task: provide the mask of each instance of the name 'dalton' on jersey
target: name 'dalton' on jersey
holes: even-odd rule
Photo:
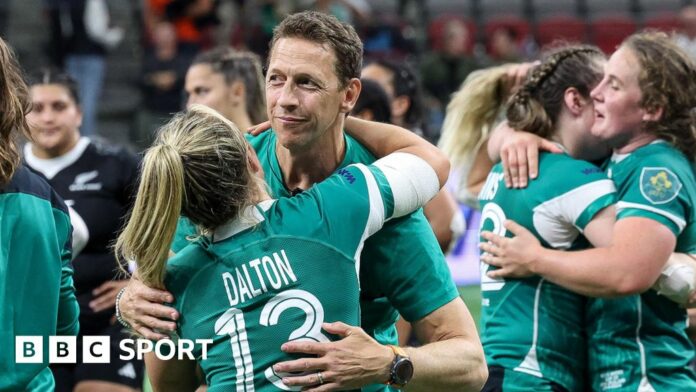
[[[292,268],[284,249],[279,252],[273,252],[272,255],[265,255],[245,263],[240,266],[235,268],[233,272],[226,272],[222,274],[222,278],[227,294],[230,306],[234,307],[265,293],[271,290],[278,290],[297,282],[297,278]],[[251,273],[255,273],[258,280],[258,287],[254,285],[251,277]]]

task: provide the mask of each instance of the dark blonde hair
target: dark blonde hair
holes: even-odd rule
[[[506,113],[509,124],[512,128],[536,134],[547,139],[553,132],[564,103],[564,95],[566,90],[571,87],[576,88],[583,97],[589,98],[591,89],[601,80],[603,74],[601,65],[597,60],[606,58],[598,47],[587,45],[565,45],[557,47],[547,54],[540,64],[533,68],[528,75],[524,84],[509,100]]]
[[[4,186],[9,182],[20,163],[20,156],[14,135],[19,131],[29,138],[29,129],[25,116],[31,109],[31,102],[29,98],[27,86],[24,81],[21,70],[12,49],[0,37],[0,186]]]
[[[300,38],[332,49],[336,58],[334,66],[341,88],[345,88],[351,79],[360,77],[362,66],[362,57],[363,47],[362,42],[355,30],[351,25],[341,22],[334,16],[314,11],[306,11],[287,16],[274,30],[272,39],[269,45],[271,54],[276,42],[283,38]]]
[[[251,171],[248,161],[248,145],[244,137],[234,124],[215,111],[202,105],[194,105],[185,112],[175,115],[173,119],[161,128],[154,144],[145,154],[137,197],[126,227],[118,238],[115,246],[116,254],[127,260],[136,260],[139,278],[146,284],[155,287],[162,287],[167,258],[180,215],[187,217],[205,234],[209,234],[217,227],[238,216],[244,207],[251,205],[258,196],[260,181]]]
[[[192,65],[201,64],[206,64],[210,66],[215,73],[219,73],[223,75],[227,85],[239,80],[244,84],[245,90],[245,96],[246,108],[252,123],[258,124],[267,120],[265,101],[265,85],[261,62],[260,58],[256,54],[246,51],[238,51],[230,47],[219,47],[200,54],[193,60]]]
[[[469,74],[456,93],[454,93],[447,107],[441,135],[438,145],[455,164],[465,161],[478,151],[481,146],[487,141],[496,123],[500,110],[510,93],[507,81],[507,73],[514,65],[508,64],[475,71]]]
[[[640,71],[638,80],[642,95],[641,106],[648,110],[661,108],[663,112],[661,117],[658,121],[644,123],[644,129],[671,143],[693,160],[696,155],[696,66],[691,58],[673,42],[667,34],[659,32],[648,31],[635,34],[627,38],[621,46],[630,50],[636,57],[640,65]]]

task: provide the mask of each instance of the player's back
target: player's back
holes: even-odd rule
[[[25,167],[20,167],[15,173],[10,183],[0,190],[0,348],[0,390],[50,390],[53,386],[53,377],[47,366],[47,350],[44,350],[44,362],[36,364],[18,364],[14,349],[16,336],[41,336],[43,345],[48,344],[48,335],[77,335],[77,311],[69,264],[71,252],[70,245],[71,228],[67,208],[45,181]],[[66,287],[61,288],[62,282]]]
[[[244,216],[216,230],[211,239],[203,237],[180,251],[168,264],[165,285],[177,299],[175,305],[182,315],[179,324],[180,337],[187,339],[214,339],[207,358],[200,361],[210,391],[244,390],[269,391],[288,390],[275,385],[281,381],[271,368],[274,363],[295,358],[280,351],[281,344],[291,340],[329,341],[336,338],[321,332],[322,323],[340,321],[354,326],[360,323],[358,269],[355,261],[364,240],[370,214],[369,202],[364,201],[364,208],[356,208],[349,188],[342,188],[344,195],[330,194],[332,184],[344,180],[335,175],[332,180],[294,197],[264,202],[247,210]],[[341,198],[346,196],[345,209],[340,212]]]
[[[488,266],[482,263],[482,340],[489,365],[497,366],[557,383],[569,390],[581,390],[585,360],[584,352],[585,342],[583,331],[585,298],[535,276],[523,279],[492,279],[487,276]],[[504,186],[502,164],[494,166],[479,196],[482,208],[481,229],[510,237],[503,225],[506,219],[511,219],[528,229],[547,247],[562,249],[576,249],[587,245],[580,232],[595,214],[615,201],[614,186],[597,167],[562,154],[545,153],[540,156],[539,179],[530,182],[526,189],[509,189]]]

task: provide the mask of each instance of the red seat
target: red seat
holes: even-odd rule
[[[476,40],[476,24],[472,21],[460,15],[442,15],[430,22],[428,29],[428,36],[433,50],[438,51],[443,48],[444,40],[444,27],[451,21],[460,21],[465,24],[469,35],[466,51],[468,53],[472,53]]]
[[[569,15],[560,15],[546,18],[538,22],[537,27],[537,41],[542,48],[556,40],[562,40],[570,42],[586,42],[587,26],[583,20]]]
[[[598,18],[590,22],[589,29],[592,42],[606,53],[609,54],[613,53],[618,46],[625,38],[634,33],[637,29],[637,25],[635,21],[629,17],[619,16]]]
[[[661,13],[654,16],[648,17],[645,19],[644,24],[645,28],[655,29],[666,32],[670,33],[681,28],[681,26],[678,15],[675,13]]]

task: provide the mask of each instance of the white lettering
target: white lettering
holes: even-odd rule
[[[267,292],[267,288],[263,279],[261,273],[259,266],[261,262],[259,258],[252,260],[249,264],[255,271],[262,288],[263,293]]]
[[[267,256],[263,256],[262,259],[263,266],[272,288],[274,289],[278,289],[281,287],[282,283],[276,267],[271,258]],[[269,266],[272,271],[273,272],[269,271]]]
[[[239,302],[239,297],[236,285],[233,277],[229,272],[225,272],[222,276],[225,287],[227,294],[230,306],[232,307],[236,306]],[[229,289],[231,284],[232,290]]]
[[[292,269],[288,259],[284,250],[280,250],[283,257],[282,260],[277,253],[273,253],[273,255],[279,270],[282,272],[283,279],[286,285],[288,284],[287,276],[289,276],[292,281],[296,283],[297,279]]]

